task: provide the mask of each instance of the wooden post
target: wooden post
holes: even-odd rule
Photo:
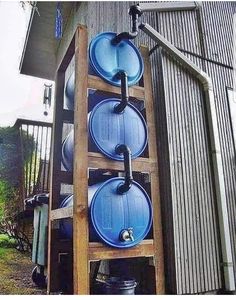
[[[89,240],[88,233],[88,135],[87,126],[88,108],[87,101],[88,71],[88,65],[87,52],[88,40],[87,31],[84,26],[79,26],[76,33],[75,40],[75,96],[74,119],[74,196],[73,239],[74,264],[73,268],[74,276],[74,294],[89,294],[89,277],[88,254],[88,244]]]
[[[161,207],[160,198],[158,169],[157,146],[157,141],[156,134],[154,102],[153,102],[151,69],[149,55],[149,49],[145,46],[141,46],[140,48],[144,61],[144,76],[143,74],[144,83],[146,115],[146,119],[148,127],[148,134],[149,138],[148,142],[149,158],[151,161],[155,161],[156,166],[156,170],[151,172],[151,194],[153,209],[153,228],[154,250],[154,262],[156,270],[155,274],[156,280],[156,290],[157,294],[165,294],[164,264],[162,231],[161,216]]]
[[[61,153],[62,125],[63,126],[62,118],[63,104],[64,77],[64,72],[58,72],[56,80],[56,97],[55,95],[56,102],[54,110],[53,130],[52,137],[52,146],[51,169],[50,190],[49,211],[48,234],[48,260],[47,264],[48,268],[48,279],[47,290],[48,294],[51,292],[57,291],[58,287],[58,266],[56,262],[57,258],[57,245],[56,247],[57,236],[51,220],[51,213],[52,209],[57,208],[59,203],[60,193],[60,179]]]

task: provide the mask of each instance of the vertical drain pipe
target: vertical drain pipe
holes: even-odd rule
[[[175,59],[180,63],[202,83],[204,89],[207,113],[207,117],[210,134],[210,140],[214,174],[215,188],[217,200],[217,206],[218,210],[221,244],[223,262],[224,276],[225,290],[230,291],[235,291],[235,286],[234,273],[233,268],[232,253],[228,215],[225,186],[223,174],[223,166],[220,145],[216,111],[212,81],[210,77],[177,49],[159,33],[155,30],[147,23],[143,23],[138,27],[144,32]]]

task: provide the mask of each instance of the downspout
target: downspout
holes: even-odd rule
[[[150,37],[176,60],[198,79],[202,83],[205,95],[207,113],[207,117],[210,135],[210,139],[211,151],[213,166],[214,178],[218,212],[219,218],[220,235],[223,263],[224,276],[225,290],[230,291],[235,291],[235,284],[233,266],[232,253],[229,224],[228,219],[228,212],[227,207],[225,186],[223,174],[223,166],[220,145],[216,111],[212,81],[210,77],[177,49],[159,33],[155,30],[147,23],[143,23],[138,27]]]

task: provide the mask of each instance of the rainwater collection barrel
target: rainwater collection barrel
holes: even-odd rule
[[[144,68],[142,57],[137,47],[129,40],[124,40],[117,44],[112,43],[113,38],[117,35],[113,32],[104,32],[100,34],[93,38],[89,46],[89,59],[90,65],[94,72],[100,77],[112,85],[121,86],[121,80],[117,76],[118,71],[126,71],[128,78],[128,86],[134,85],[138,82],[143,74]]]
[[[115,177],[104,182],[89,187],[88,191],[90,223],[90,240],[95,241],[99,240],[113,247],[120,248],[128,248],[136,245],[143,240],[150,230],[152,222],[152,206],[149,197],[143,188],[138,183],[134,181],[130,189],[125,194],[119,194],[117,190],[119,186],[124,183],[124,178],[120,177]],[[72,219],[62,219],[60,223],[61,232],[68,238],[72,238]],[[68,207],[73,205],[73,195],[62,202],[61,207]]]
[[[141,155],[146,147],[147,143],[147,125],[142,115],[130,102],[122,113],[114,113],[114,107],[119,103],[119,99],[111,98],[102,101],[97,104],[90,113],[88,119],[89,138],[99,151],[110,159],[121,161],[123,160],[123,156],[116,153],[115,149],[117,145],[124,144],[130,148],[132,160]],[[74,131],[72,130],[65,139],[62,146],[62,162],[67,171],[71,171],[73,166]]]
[[[92,39],[90,43],[89,50],[89,73],[100,77],[109,83],[116,86],[121,86],[121,81],[116,74],[120,71],[126,71],[128,84],[130,86],[135,85],[139,81],[143,74],[144,68],[143,60],[141,55],[138,49],[132,42],[128,40],[124,40],[119,43],[115,45],[112,43],[112,39],[117,35],[113,32],[103,32]],[[74,107],[74,101],[75,79],[75,73],[73,72],[68,79],[65,85],[65,107],[73,111]]]
[[[74,110],[74,71],[70,76],[66,84],[65,93],[65,108],[66,108],[70,110]],[[90,112],[94,107],[97,104],[101,101],[107,98],[107,94],[102,91],[90,89],[88,91],[88,112]]]

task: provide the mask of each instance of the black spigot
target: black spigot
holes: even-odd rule
[[[115,36],[111,41],[113,45],[115,45],[119,43],[124,39],[133,39],[137,36],[138,32],[138,19],[142,14],[141,8],[137,5],[134,5],[130,7],[129,11],[129,15],[131,15],[132,19],[132,31],[130,32],[123,32]]]
[[[116,76],[117,76],[118,79],[121,79],[121,102],[114,107],[114,112],[117,113],[122,113],[127,105],[128,103],[129,98],[128,89],[128,77],[126,72],[124,71],[119,71]]]
[[[119,145],[117,145],[115,150],[117,154],[121,155],[122,153],[124,156],[124,163],[125,175],[125,179],[124,183],[119,185],[117,189],[117,192],[120,194],[126,193],[131,187],[133,180],[131,164],[131,152],[128,146],[123,144]]]

